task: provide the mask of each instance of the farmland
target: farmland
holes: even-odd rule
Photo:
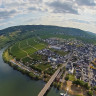
[[[29,60],[28,58],[32,58],[31,57],[31,55],[35,53],[37,51],[45,48],[46,46],[46,44],[40,43],[39,44],[39,40],[35,38],[31,38],[29,39],[23,40],[16,43],[12,46],[10,48],[9,53],[14,57],[16,57],[16,59],[20,59],[19,60],[23,58],[28,57],[26,58]],[[26,61],[25,59],[24,61]]]
[[[52,66],[50,64],[46,64],[40,63],[42,64],[38,64],[30,66],[30,67],[34,66],[35,68],[40,70],[43,71],[44,71],[50,68]]]
[[[35,70],[39,70],[37,71],[41,72],[43,71],[44,72],[50,68],[52,66],[48,63],[46,63],[47,59],[46,60],[47,57],[43,55],[37,54],[36,53],[37,51],[47,48],[47,43],[44,42],[37,38],[33,38],[35,37],[31,38],[30,38],[22,40],[14,44],[8,48],[9,55],[10,54],[13,58],[14,59],[15,58],[17,62],[19,61],[23,63],[24,65],[28,66],[33,69]]]
[[[96,44],[96,35],[92,33],[81,30],[80,29],[72,28],[63,27],[53,26],[37,25],[25,25],[23,26],[17,26],[11,27],[1,30],[0,31],[0,49],[4,47],[5,45],[9,43],[13,43],[17,42],[21,40],[24,40],[30,38],[36,37],[38,36],[44,39],[46,38],[55,37],[67,39],[71,38],[75,38],[79,40],[81,40],[86,43],[92,43]]]
[[[70,52],[65,52],[61,50],[57,51],[59,50],[53,49],[51,48],[50,50],[57,53],[58,54],[62,56],[64,56]]]

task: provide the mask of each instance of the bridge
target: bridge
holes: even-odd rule
[[[61,71],[59,70],[65,67],[63,66],[66,66],[69,61],[71,56],[72,56],[72,52],[71,54],[68,54],[68,59],[66,63],[64,64],[62,64],[62,66],[58,68],[56,72],[52,75],[50,79],[44,87],[40,92],[38,95],[39,96],[44,96],[44,95],[50,87],[53,82],[59,73]]]
[[[44,96],[44,95],[46,92],[50,87],[53,82],[60,71],[60,67],[52,76],[48,82],[41,91],[38,96]]]

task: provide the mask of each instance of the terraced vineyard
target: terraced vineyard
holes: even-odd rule
[[[32,38],[28,39],[18,42],[11,47],[9,51],[9,52],[13,57],[17,57],[15,58],[19,60],[22,59],[25,61],[28,60],[29,62],[29,59],[33,58],[31,57],[32,55],[33,54],[39,50],[44,49],[46,46],[46,44],[42,43],[39,39],[35,38]],[[26,60],[23,59],[24,57],[25,59]]]

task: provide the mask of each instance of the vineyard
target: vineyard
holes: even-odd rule
[[[27,57],[28,60],[32,58],[32,54],[33,54],[39,50],[44,49],[46,46],[46,44],[41,42],[41,41],[36,38],[32,38],[24,40],[23,40],[16,43],[12,46],[10,48],[9,53],[14,57],[16,57],[16,59],[21,59],[25,58],[26,59]]]

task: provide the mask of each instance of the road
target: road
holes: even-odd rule
[[[53,82],[59,73],[61,69],[65,67],[69,61],[73,54],[74,53],[69,53],[71,54],[68,54],[67,58],[68,58],[67,62],[65,64],[61,64],[63,65],[57,69],[57,70],[52,76],[48,82],[40,92],[38,95],[39,96],[44,96],[44,95],[50,87]]]
[[[41,91],[38,96],[44,96],[44,95],[46,92],[50,87],[53,82],[60,71],[61,68],[59,68],[52,76],[51,78]]]
[[[67,74],[67,71],[65,71],[63,78],[62,77],[61,81],[63,84],[65,82],[65,78]]]

